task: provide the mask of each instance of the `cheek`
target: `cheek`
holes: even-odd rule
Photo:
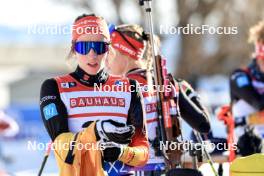
[[[124,69],[126,67],[126,63],[124,59],[120,57],[116,60],[116,62],[117,66],[121,69]]]
[[[78,56],[77,59],[78,64],[86,64],[87,60],[85,57],[86,56]]]
[[[105,62],[105,66],[111,71],[113,71],[113,58],[111,57],[107,57],[109,58],[106,58]]]
[[[109,58],[108,61],[110,67],[113,67],[115,60],[115,58]]]
[[[123,74],[123,71],[124,73],[126,67],[126,63],[123,58],[119,58],[121,57],[111,60],[113,61],[111,65],[113,67],[111,67],[113,71],[117,74]]]

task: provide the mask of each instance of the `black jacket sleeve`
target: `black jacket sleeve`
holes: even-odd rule
[[[60,98],[60,95],[58,90],[58,86],[55,80],[56,79],[48,79],[43,82],[43,83],[41,87],[40,94],[40,106],[41,116],[46,129],[48,131],[50,138],[51,136],[52,141],[60,134],[65,132],[69,132],[68,126],[67,113],[66,107]]]
[[[202,133],[209,133],[210,129],[209,117],[208,113],[206,109],[202,104],[198,95],[193,89],[186,81],[182,80],[177,80],[177,82],[179,86],[179,104],[180,114],[183,119],[193,128],[199,132]]]
[[[245,71],[241,70],[237,70],[231,75],[230,80],[230,89],[231,99],[232,101],[240,99],[242,99],[244,100],[258,110],[260,110],[264,109],[264,95],[260,95],[255,89],[252,84],[251,78],[249,76]]]
[[[145,111],[143,102],[143,98],[141,92],[138,90],[140,90],[139,85],[135,80],[129,79],[129,80],[131,87],[131,101],[128,113],[128,119],[127,123],[130,124],[134,125],[136,128],[143,129],[145,130],[144,123],[145,115],[144,111]]]

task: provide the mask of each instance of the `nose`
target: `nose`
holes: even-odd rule
[[[88,52],[88,57],[94,59],[98,58],[97,57],[97,53],[93,50],[95,49],[90,49],[89,54]]]

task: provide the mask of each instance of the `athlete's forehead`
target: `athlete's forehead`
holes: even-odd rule
[[[80,36],[79,36],[77,40],[78,41],[100,41],[107,42],[107,39],[101,34],[84,34]]]

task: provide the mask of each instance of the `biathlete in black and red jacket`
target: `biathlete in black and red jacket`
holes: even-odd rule
[[[104,68],[104,63],[111,49],[110,42],[110,36],[106,21],[101,17],[93,15],[82,15],[77,18],[73,24],[72,43],[72,47],[71,54],[74,55],[78,65],[74,72],[64,75],[45,80],[41,86],[40,101],[40,108],[43,121],[49,135],[54,143],[58,144],[54,151],[59,168],[61,176],[92,176],[111,175],[112,170],[115,170],[113,164],[117,164],[122,168],[117,175],[128,174],[130,173],[123,169],[124,165],[135,166],[141,166],[145,164],[149,157],[149,146],[146,131],[145,112],[143,106],[143,101],[141,92],[137,89],[138,83],[134,80],[117,76],[113,76],[107,73]]]
[[[148,163],[142,170],[148,171],[163,170],[164,168],[164,160],[156,155],[154,147],[154,142],[157,137],[158,120],[156,107],[157,103],[156,95],[151,86],[152,86],[149,80],[153,81],[152,70],[152,64],[150,61],[149,57],[151,57],[151,51],[149,39],[150,35],[146,34],[141,26],[132,24],[125,24],[118,26],[111,26],[110,30],[112,41],[112,45],[116,53],[115,57],[109,57],[106,63],[109,70],[112,74],[130,78],[137,80],[142,88],[143,97],[146,114],[148,137],[151,145],[150,152],[150,157]],[[207,111],[200,101],[198,94],[194,90],[186,81],[173,79],[174,96],[169,108],[166,109],[171,116],[181,116],[190,124],[201,132],[208,133],[210,129],[209,121]],[[147,70],[151,66],[150,71]],[[180,85],[182,89],[178,89]],[[156,39],[156,45],[158,42]]]
[[[245,67],[237,69],[233,71],[230,77],[230,85],[231,107],[233,117],[234,117],[236,126],[235,131],[235,136],[238,143],[239,153],[243,156],[249,155],[255,153],[260,153],[262,149],[261,138],[264,139],[264,22],[262,21],[257,24],[250,29],[250,36],[249,41],[255,45],[255,51],[249,65]],[[250,126],[254,126],[254,131]]]

